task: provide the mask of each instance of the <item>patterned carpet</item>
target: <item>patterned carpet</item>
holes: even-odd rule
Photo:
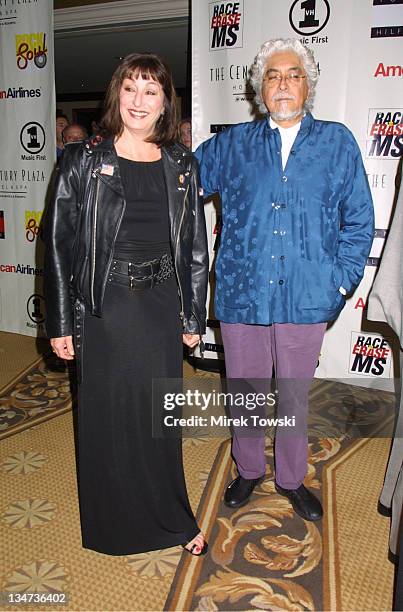
[[[317,523],[307,522],[296,515],[287,499],[278,495],[274,490],[273,452],[271,440],[267,439],[266,453],[267,459],[266,479],[255,491],[250,503],[236,511],[229,510],[222,502],[222,492],[229,481],[236,476],[228,442],[223,444],[216,459],[199,508],[201,524],[211,543],[209,556],[202,563],[185,557],[180,563],[164,610],[390,610],[394,569],[387,557],[387,544],[389,521],[377,513],[377,501],[383,478],[390,442],[384,438],[352,440],[347,434],[342,439],[332,438],[316,439],[310,445],[308,474],[304,482],[322,498],[325,511],[324,521]],[[316,423],[328,420],[330,425],[338,427],[333,406],[340,387],[328,382],[317,382],[312,399]],[[369,406],[367,424],[377,422],[380,434],[379,420],[372,409],[374,392],[360,389],[360,408]],[[393,395],[378,394],[379,407],[386,415],[393,404]],[[393,420],[393,409],[385,420]]]
[[[68,604],[55,606],[24,605],[22,609],[102,610],[390,610],[394,568],[387,558],[389,520],[376,513],[377,500],[382,483],[390,443],[389,439],[350,439],[356,427],[357,415],[368,405],[367,420],[372,429],[391,419],[391,395],[387,393],[374,411],[373,396],[360,393],[359,410],[348,407],[349,414],[355,414],[342,438],[313,439],[310,449],[309,470],[306,482],[323,500],[325,515],[323,523],[307,523],[295,515],[286,499],[274,492],[271,441],[267,440],[267,480],[257,488],[250,504],[232,513],[222,505],[222,491],[235,474],[228,440],[187,437],[184,441],[185,470],[190,501],[210,542],[210,553],[203,559],[196,559],[176,548],[123,557],[110,557],[82,549],[81,544],[76,484],[72,411],[68,373],[55,362],[38,360],[27,368],[3,390],[0,459],[0,485],[2,492],[0,511],[0,591],[15,594],[27,592],[68,593]],[[313,393],[315,424],[331,419],[334,426],[336,388],[325,383]],[[195,375],[189,366],[185,366],[185,376]],[[16,610],[16,606],[0,605],[2,609]]]
[[[13,435],[30,427],[71,410],[74,394],[74,377],[69,375],[69,371],[61,361],[54,357],[52,352],[39,357],[13,380],[1,390],[0,399],[0,439]]]

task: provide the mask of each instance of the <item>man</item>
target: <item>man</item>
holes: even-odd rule
[[[277,39],[266,42],[261,48],[252,70],[252,82],[260,110],[269,114],[265,119],[232,126],[201,145],[196,153],[200,163],[202,184],[206,194],[219,193],[222,201],[223,221],[220,250],[217,257],[215,308],[221,327],[228,378],[258,379],[271,377],[273,365],[277,379],[296,379],[285,392],[282,410],[297,416],[300,424],[296,435],[288,435],[277,428],[275,447],[276,491],[290,499],[295,511],[306,520],[319,520],[323,513],[320,501],[302,484],[307,470],[308,441],[305,432],[308,404],[308,391],[316,366],[327,322],[336,319],[345,304],[344,296],[360,283],[372,242],[374,225],[372,200],[359,149],[350,131],[343,124],[317,120],[310,114],[318,75],[313,54],[296,39]],[[240,475],[226,488],[224,499],[227,505],[234,508],[244,505],[265,473],[264,436],[248,436],[238,428],[234,430],[232,452]]]
[[[65,145],[71,143],[79,142],[85,140],[88,136],[87,131],[84,127],[79,124],[74,123],[69,125],[64,129],[63,134],[63,141]]]
[[[69,122],[66,116],[62,114],[56,115],[56,156],[58,161],[63,152],[64,147],[63,136],[63,132],[69,124]]]

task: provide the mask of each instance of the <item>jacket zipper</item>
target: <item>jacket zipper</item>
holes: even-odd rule
[[[95,308],[94,292],[95,270],[96,248],[97,217],[98,204],[99,188],[99,177],[96,170],[92,171],[92,176],[97,180],[96,187],[96,192],[94,208],[93,217],[93,224],[92,249],[92,258],[91,281],[91,295],[92,309],[94,312]]]
[[[185,212],[185,204],[189,189],[189,185],[188,184],[185,194],[183,202],[183,207],[182,214],[179,225],[178,230],[176,241],[174,262],[180,295],[181,307],[180,317],[182,321],[184,317],[184,304],[182,288],[178,272],[177,263],[178,245],[180,234],[181,227],[182,225]]]
[[[116,240],[121,224],[124,214],[126,206],[126,202],[124,202],[124,204],[121,215],[118,221],[116,231],[114,237],[113,244],[113,248],[111,249],[111,253],[109,258],[105,276],[102,289],[102,294],[101,298],[103,301],[107,279],[114,254],[114,248]]]
[[[92,249],[93,257],[92,275],[91,282],[91,293],[92,305],[93,309],[95,308],[94,291],[95,267],[96,241],[96,234],[97,212],[98,202],[99,182],[103,180],[99,174],[97,169],[92,172],[92,176],[97,179],[96,196],[94,208],[94,229]],[[107,277],[109,272],[111,262],[113,258],[113,248],[111,254],[109,258],[107,269],[103,284],[102,293],[102,297],[103,297],[105,289]],[[126,203],[125,202],[117,227],[114,238],[114,244],[116,239],[123,217],[125,211]]]

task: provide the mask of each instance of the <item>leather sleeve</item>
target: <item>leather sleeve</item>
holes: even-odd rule
[[[46,331],[49,338],[73,335],[73,311],[70,293],[70,287],[73,255],[79,204],[79,164],[81,145],[70,145],[62,155],[52,199],[45,215],[44,234],[45,250],[44,273],[44,291],[46,307]]]
[[[191,185],[191,193],[194,224],[193,230],[193,237],[191,273],[191,293],[192,315],[184,324],[184,333],[204,334],[206,330],[206,305],[209,261],[205,217],[203,199],[201,189],[198,164],[195,158],[193,162]]]

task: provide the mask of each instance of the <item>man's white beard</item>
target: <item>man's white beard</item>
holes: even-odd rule
[[[302,115],[303,111],[303,109],[296,109],[292,111],[291,111],[287,109],[282,109],[276,112],[275,111],[270,113],[270,115],[274,121],[288,121],[296,118],[301,115]]]

